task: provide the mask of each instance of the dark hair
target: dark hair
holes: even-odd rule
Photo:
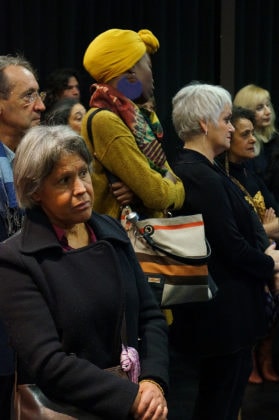
[[[78,99],[74,98],[64,98],[62,99],[57,101],[52,107],[46,114],[44,118],[44,123],[48,125],[67,125],[70,115],[72,109],[74,105],[75,105],[81,102]]]
[[[249,109],[237,106],[234,106],[232,109],[231,124],[234,125],[238,120],[243,118],[251,121],[254,126],[255,124],[255,112]]]
[[[20,55],[1,55],[0,58],[0,98],[4,99],[8,99],[11,89],[12,88],[10,84],[9,79],[5,73],[5,69],[10,66],[19,66],[25,68],[31,72],[34,76],[37,80],[38,79],[36,71],[34,69],[31,64],[24,56]]]
[[[62,92],[67,88],[69,79],[71,77],[75,77],[80,84],[80,78],[77,71],[71,68],[59,68],[50,73],[46,81],[46,87],[45,89],[47,94],[44,102],[47,110],[49,110],[59,98]]]

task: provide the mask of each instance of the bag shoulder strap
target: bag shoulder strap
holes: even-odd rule
[[[93,148],[94,148],[94,141],[92,129],[92,120],[94,116],[98,113],[103,110],[106,110],[111,112],[113,112],[106,108],[97,108],[89,114],[87,121],[87,131],[89,140]],[[112,173],[104,167],[106,174],[108,179],[111,184],[119,181],[119,178]]]
[[[92,145],[93,146],[94,146],[94,142],[92,130],[92,120],[94,116],[98,113],[103,110],[109,110],[105,108],[97,108],[89,114],[87,121],[87,131],[89,139]]]

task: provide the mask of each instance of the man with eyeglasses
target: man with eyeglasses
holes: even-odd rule
[[[18,207],[14,190],[13,183],[12,163],[16,149],[26,131],[31,127],[40,124],[41,114],[45,109],[43,101],[44,97],[44,93],[39,93],[39,86],[37,80],[36,74],[30,63],[24,57],[7,55],[5,56],[0,56],[0,241],[4,240],[20,229],[23,221],[23,213]],[[14,355],[8,343],[8,338],[5,333],[4,327],[0,322],[0,416],[1,420],[6,420],[10,419],[10,408],[11,396],[14,378]],[[0,281],[9,281],[9,279],[0,279]]]

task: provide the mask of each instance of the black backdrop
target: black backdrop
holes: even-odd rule
[[[46,76],[57,67],[74,67],[80,72],[82,83],[82,101],[88,106],[90,78],[82,66],[82,58],[85,50],[91,40],[102,31],[114,27],[137,30],[145,28],[152,30],[159,40],[161,47],[154,57],[153,63],[158,113],[165,130],[166,138],[165,146],[171,161],[178,143],[171,124],[171,99],[178,89],[192,80],[197,80],[224,85],[233,95],[239,88],[248,83],[256,83],[270,90],[276,113],[279,105],[278,54],[279,25],[279,0],[97,0],[1,0],[0,15],[0,54],[23,53],[32,63],[39,73],[41,87],[43,90]]]

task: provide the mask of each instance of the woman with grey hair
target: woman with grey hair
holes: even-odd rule
[[[0,245],[0,277],[10,281],[0,282],[0,315],[7,327],[11,342],[18,359],[18,384],[36,384],[48,398],[65,407],[69,404],[79,411],[63,411],[75,418],[98,419],[139,419],[166,420],[168,410],[164,396],[168,382],[167,328],[165,320],[145,279],[126,233],[119,222],[108,216],[102,216],[92,211],[94,196],[90,173],[91,157],[82,138],[67,126],[39,126],[29,130],[17,149],[14,165],[14,179],[18,201],[26,213],[22,231]],[[113,373],[108,369],[116,366],[122,377]],[[55,419],[54,407],[50,404],[48,408]],[[33,412],[28,419],[40,418]],[[128,374],[123,380],[123,370]]]
[[[173,310],[174,321],[171,327],[171,342],[177,351],[176,356],[183,355],[183,338],[186,343],[192,342],[195,353],[200,354],[199,388],[193,415],[194,420],[236,420],[244,392],[252,367],[252,349],[258,337],[264,335],[267,327],[264,300],[264,282],[272,283],[273,275],[279,268],[279,251],[275,249],[275,244],[271,245],[254,210],[244,198],[243,193],[215,162],[215,156],[230,148],[231,136],[234,130],[230,121],[231,115],[231,96],[223,87],[206,84],[194,83],[183,88],[174,96],[172,117],[175,129],[183,144],[174,165],[174,170],[187,187],[188,195],[179,214],[189,214],[201,213],[204,219],[206,235],[212,248],[212,254],[209,264],[209,269],[218,287],[217,295],[209,304],[189,305]]]

